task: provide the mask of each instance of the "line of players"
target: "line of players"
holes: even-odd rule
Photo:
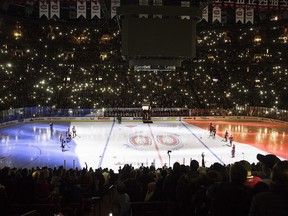
[[[72,132],[71,134],[70,127],[68,129],[65,133],[65,138],[61,132],[59,138],[62,150],[63,153],[65,151],[65,147],[66,145],[69,149],[71,147],[67,144],[70,142],[71,142],[72,138],[75,138],[77,136],[76,131],[76,129],[74,125],[72,128]]]
[[[231,147],[232,147],[231,153],[231,157],[234,158],[235,156],[235,144],[233,144],[234,139],[232,133],[229,137],[229,133],[227,129],[224,134],[224,140],[222,140],[222,141],[228,142],[229,139],[229,145]],[[216,134],[216,127],[211,123],[210,122],[209,129],[209,137],[211,137],[215,138]]]

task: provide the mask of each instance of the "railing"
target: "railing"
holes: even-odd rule
[[[113,108],[91,109],[58,109],[50,107],[24,107],[26,108],[21,108],[5,110],[0,111],[0,122],[7,122],[9,121],[25,119],[41,117],[107,117],[113,117],[117,116],[128,117],[142,117],[143,113],[142,108]],[[288,121],[288,111],[274,108],[258,107],[239,106],[232,109],[223,109],[219,108],[215,109],[201,109],[179,108],[152,108],[151,113],[151,117],[160,117],[165,116],[169,117],[173,116],[177,117],[186,116],[250,116],[267,118],[280,120],[283,121]]]

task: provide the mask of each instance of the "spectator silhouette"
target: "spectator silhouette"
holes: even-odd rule
[[[208,188],[207,193],[208,198],[210,201],[210,215],[213,216],[247,216],[249,213],[251,197],[252,197],[251,189],[248,186],[244,185],[247,177],[247,172],[245,168],[241,162],[235,162],[230,169],[230,181],[226,182],[216,183]]]
[[[190,165],[186,170],[181,176],[178,181],[177,186],[176,192],[177,200],[179,203],[179,215],[188,215],[190,211],[191,212],[194,212],[195,207],[193,201],[197,191],[199,190],[202,180],[204,177],[204,175],[200,174],[198,170],[199,168],[199,162],[196,160],[191,160]]]
[[[256,156],[259,162],[261,163],[262,167],[262,173],[258,176],[263,179],[261,180],[268,185],[270,185],[272,180],[271,181],[271,176],[272,170],[275,164],[280,160],[276,155],[272,154],[263,155],[261,154],[257,154],[257,156]]]
[[[179,162],[175,162],[173,165],[173,168],[170,174],[167,175],[164,181],[163,186],[163,192],[166,197],[167,201],[167,215],[169,216],[173,216],[178,214],[178,207],[177,209],[178,204],[176,198],[176,189],[178,181],[181,175],[180,163]]]
[[[133,168],[130,172],[130,178],[128,178],[122,182],[125,184],[126,192],[129,196],[131,200],[131,202],[139,201],[143,201],[143,197],[142,195],[140,183],[137,180],[137,173],[138,171],[134,169]]]
[[[288,161],[278,161],[274,167],[272,173],[272,180],[269,191],[260,193],[254,196],[252,202],[249,216],[287,216],[288,210],[288,204],[287,206],[288,200]]]
[[[126,193],[125,192],[125,185],[123,182],[119,182],[121,183],[118,183],[117,188],[116,186],[117,192],[116,199],[114,200],[112,210],[113,215],[118,216],[129,216],[131,215],[131,211],[130,198],[128,194]]]
[[[262,181],[262,179],[260,177],[252,175],[252,170],[251,165],[248,161],[244,160],[239,161],[243,164],[247,171],[247,177],[245,183],[245,185],[250,186],[248,187],[254,188],[254,187],[257,183]]]

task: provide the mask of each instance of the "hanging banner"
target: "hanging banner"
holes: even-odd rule
[[[208,21],[208,6],[206,6],[206,7],[202,9],[202,19],[206,21],[207,23]]]
[[[234,0],[223,0],[223,8],[234,9],[235,5],[235,4]]]
[[[144,6],[148,6],[148,0],[139,0],[139,5],[142,6],[140,5]],[[148,18],[148,14],[139,14],[139,18]]]
[[[95,16],[99,18],[100,20],[101,16],[101,10],[100,5],[98,1],[99,0],[91,0],[91,18],[92,20]]]
[[[244,9],[245,5],[243,4],[238,4],[236,5],[235,16],[235,21],[236,23],[241,22],[239,23],[244,23],[244,16],[245,14]]]
[[[280,0],[279,9],[282,10],[287,10],[288,8],[288,0]]]
[[[259,0],[258,3],[258,9],[261,10],[267,10],[268,8],[268,0]]]
[[[80,18],[78,17],[83,16],[85,19],[86,17],[86,8],[87,10],[86,4],[86,0],[77,0],[77,18]]]
[[[153,5],[156,6],[162,6],[162,0],[153,0]],[[153,15],[153,18],[162,18],[162,15],[156,14],[157,15]]]
[[[217,5],[215,5],[212,10],[212,21],[213,23],[217,21],[220,23],[221,23],[221,8]]]
[[[41,16],[46,16],[44,17],[49,18],[49,10],[48,6],[49,6],[47,1],[49,0],[39,0],[39,18],[43,17]]]
[[[249,23],[250,22],[252,24],[254,24],[254,8],[250,6],[246,5],[245,21],[245,23]]]
[[[117,7],[120,7],[120,0],[111,0],[111,19],[113,19],[117,14]]]
[[[188,1],[181,1],[181,7],[190,7],[190,2]],[[181,16],[181,19],[190,19],[190,16],[186,15],[187,16]]]
[[[54,16],[58,18],[60,18],[60,0],[51,0],[50,3],[50,18],[53,18]]]
[[[279,5],[279,0],[270,0],[269,9],[271,10],[278,11],[279,9],[280,3]]]

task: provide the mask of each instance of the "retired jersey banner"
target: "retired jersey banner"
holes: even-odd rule
[[[142,5],[147,6],[149,5],[148,0],[139,0],[139,5],[142,6],[140,5],[144,6]],[[148,18],[148,14],[139,14],[139,18]]]
[[[190,2],[188,1],[181,1],[181,7],[190,7]],[[190,16],[186,15],[185,16],[181,16],[181,19],[190,19]]]
[[[220,7],[216,5],[215,5],[212,10],[212,22],[213,22],[217,21],[221,23],[221,12],[222,12]]]
[[[39,0],[39,18],[43,17],[41,16],[46,16],[46,18],[49,18],[49,9],[48,0]]]
[[[208,6],[206,6],[206,7],[202,9],[202,19],[206,21],[207,23],[208,21]]]
[[[96,17],[101,18],[101,10],[100,5],[98,1],[99,0],[91,0],[91,19],[93,19],[96,15]]]
[[[60,0],[51,0],[50,3],[50,18],[53,18],[54,16],[60,18]]]
[[[111,0],[111,19],[115,17],[117,14],[117,7],[120,7],[120,0]]]
[[[244,5],[238,5],[236,6],[235,17],[235,22],[237,23],[239,22],[244,23],[244,14],[245,16],[244,9]]]
[[[163,4],[162,5],[162,0],[153,0],[153,5],[156,6],[162,6]],[[162,18],[162,15],[156,14],[158,15],[153,15],[153,18]]]
[[[77,18],[80,18],[78,17],[83,16],[85,19],[86,17],[86,7],[87,9],[86,4],[86,0],[77,0]]]
[[[254,8],[249,6],[246,6],[245,21],[245,23],[249,23],[250,22],[252,24],[254,24]]]

